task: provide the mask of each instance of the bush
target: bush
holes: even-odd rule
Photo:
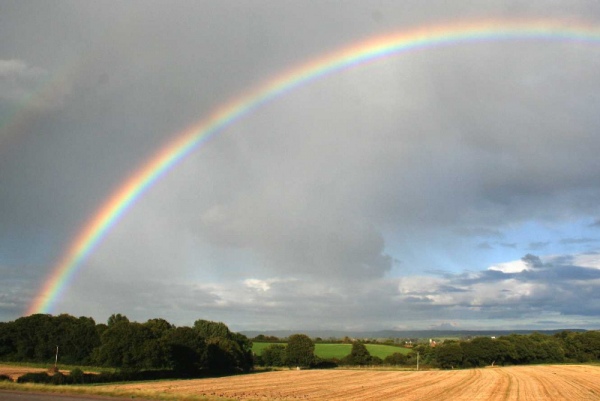
[[[84,383],[84,380],[85,376],[83,371],[79,368],[72,369],[69,375],[69,382],[75,384],[80,384]]]
[[[50,383],[51,379],[51,376],[44,372],[39,372],[41,373],[27,373],[21,376],[17,379],[17,383]]]
[[[316,358],[313,365],[311,366],[312,368],[321,369],[330,369],[337,368],[338,366],[339,361],[338,360],[334,358],[328,359],[324,359]]]
[[[0,374],[0,381],[12,381],[12,380],[9,376],[2,374]]]
[[[56,372],[51,378],[51,383],[55,385],[62,385],[66,383],[66,376],[63,374],[59,372]]]

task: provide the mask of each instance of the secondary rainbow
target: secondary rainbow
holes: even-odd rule
[[[384,57],[414,50],[462,43],[513,40],[540,40],[600,43],[600,28],[574,21],[543,20],[505,21],[496,20],[433,26],[377,37],[322,56],[285,72],[220,106],[205,118],[177,135],[118,188],[83,227],[54,268],[25,314],[42,313],[51,313],[60,296],[66,289],[83,262],[98,245],[110,230],[136,200],[162,176],[213,136],[263,105],[296,88],[338,71]]]

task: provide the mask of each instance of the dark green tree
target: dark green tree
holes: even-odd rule
[[[94,348],[100,345],[100,337],[96,329],[96,323],[92,318],[86,317],[82,317],[76,318],[67,314],[62,314],[52,318],[53,333],[52,338],[53,342],[59,347],[59,361],[65,364],[89,364],[91,361],[91,355]]]
[[[286,347],[282,344],[271,344],[262,351],[261,357],[264,365],[269,366],[278,367],[286,365]]]
[[[94,355],[95,362],[101,365],[115,367],[130,370],[137,370],[163,367],[167,362],[156,356],[163,353],[156,349],[162,345],[153,335],[150,329],[142,324],[135,322],[131,323],[127,321],[120,321],[110,325],[106,331],[102,334],[101,342],[101,346],[95,350]]]
[[[444,369],[452,369],[461,366],[463,359],[463,350],[458,342],[453,341],[451,342],[446,342],[436,347],[435,354],[436,360],[439,366]]]
[[[204,369],[208,368],[207,351],[207,346],[203,337],[195,330],[189,327],[178,327],[168,331],[162,338],[167,349],[168,357],[168,367],[183,375],[192,375]]]
[[[202,336],[206,339],[219,338],[230,338],[231,334],[230,330],[224,323],[220,322],[216,322],[204,320],[195,320],[193,328]]]
[[[15,359],[19,361],[50,361],[55,354],[56,346],[51,316],[44,314],[34,314],[29,316],[20,318],[15,321],[13,327],[13,337],[15,348]]]
[[[231,332],[227,326],[223,323],[204,320],[197,320],[194,324],[194,330],[206,339],[207,345],[207,361],[209,369],[219,371],[233,371],[237,370],[246,371],[250,370],[253,366],[252,343],[247,337],[241,334]]]
[[[393,353],[393,354],[386,356],[383,363],[387,365],[405,365],[407,362],[407,356],[401,353]]]
[[[113,314],[108,318],[107,322],[107,326],[109,327],[115,324],[120,322],[124,322],[129,323],[129,319],[124,315],[122,315],[119,313],[115,314]]]
[[[10,323],[0,322],[0,357],[4,360],[10,360],[16,352],[16,347],[14,343],[13,324]]]
[[[309,367],[315,360],[314,352],[315,346],[312,340],[307,336],[303,334],[294,334],[289,337],[286,352],[286,362],[288,366]]]
[[[365,345],[361,342],[353,342],[350,354],[343,358],[342,364],[353,365],[357,365],[362,366],[371,364],[371,356]]]

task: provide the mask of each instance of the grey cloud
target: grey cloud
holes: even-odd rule
[[[30,67],[26,62],[17,59],[5,60],[0,60],[0,99],[17,103],[25,102],[42,82],[43,79],[47,77],[48,72],[38,67]]]
[[[455,231],[460,235],[467,237],[477,237],[496,238],[500,238],[504,235],[499,230],[483,227],[460,227]]]
[[[100,276],[94,273],[95,279],[93,283],[87,281],[76,283],[60,302],[60,308],[66,312],[77,316],[82,315],[89,315],[89,311],[93,310],[97,320],[103,321],[113,313],[122,312],[132,319],[138,321],[144,321],[151,318],[162,317],[176,324],[191,324],[194,320],[204,317],[216,319],[221,297],[209,286],[166,280],[157,281],[140,277],[136,280],[122,281],[113,279],[105,275]],[[130,295],[123,298],[123,294]]]
[[[0,316],[18,316],[29,307],[40,285],[40,278],[36,271],[39,269],[34,266],[24,266],[22,265],[18,267],[12,266],[0,266],[0,274],[2,277],[0,284]]]
[[[530,254],[526,254],[522,259],[525,263],[531,267],[536,268],[540,268],[544,266],[544,264],[538,256]]]
[[[548,241],[540,241],[536,242],[533,242],[529,243],[528,248],[529,249],[534,251],[541,250],[547,247],[551,243]]]
[[[434,288],[433,292],[439,291],[440,294],[452,296],[455,291],[448,291],[444,289],[458,283],[463,291],[456,295],[451,304],[481,308],[486,311],[483,315],[489,313],[496,318],[517,317],[525,317],[535,312],[557,313],[565,315],[591,316],[600,313],[600,299],[593,293],[600,290],[600,270],[596,268],[557,264],[557,259],[547,263],[542,262],[537,256],[527,255],[522,259],[533,269],[511,274],[492,271],[486,271],[473,274],[467,279],[460,275],[453,278],[448,278],[447,284],[440,285]],[[487,289],[492,291],[486,294]],[[466,296],[461,298],[462,293]]]
[[[136,295],[132,317],[143,321],[157,313],[177,310],[180,317],[175,323],[186,324],[198,318],[221,318],[238,329],[260,327],[266,330],[280,327],[299,328],[353,328],[360,329],[406,326],[426,329],[429,325],[423,319],[424,314],[435,320],[442,319],[464,327],[483,328],[498,320],[529,327],[552,328],[572,326],[572,318],[598,315],[600,311],[599,291],[600,275],[598,269],[547,262],[536,262],[534,255],[523,258],[532,262],[533,270],[508,274],[490,271],[460,274],[438,278],[424,277],[366,280],[360,283],[318,281],[295,278],[256,279],[218,284],[169,284],[169,291],[165,292],[164,286],[156,282],[142,280],[132,285],[118,285],[107,293],[108,310],[126,306],[112,301],[111,294],[126,290]],[[85,286],[77,289],[92,298],[96,290]],[[545,323],[539,316],[556,316]],[[81,309],[72,308],[77,311],[85,310],[87,305],[81,305]],[[154,299],[157,293],[163,294],[159,300]],[[471,275],[469,280],[464,280],[464,275]]]

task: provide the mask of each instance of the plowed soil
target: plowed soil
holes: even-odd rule
[[[131,384],[108,386],[114,388],[124,388],[182,395],[215,396],[243,400],[359,400],[363,401],[376,400],[430,401],[447,400],[484,401],[519,400],[535,401],[552,400],[600,400],[600,367],[581,365],[546,365],[540,366],[501,367],[465,370],[443,371],[378,371],[356,370],[295,370],[271,372],[212,379],[166,381],[144,384]]]

